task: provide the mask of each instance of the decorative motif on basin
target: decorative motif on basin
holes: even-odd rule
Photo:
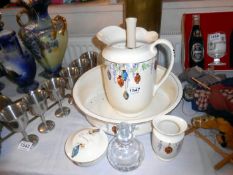
[[[152,70],[154,67],[150,59],[149,61],[141,63],[121,64],[116,63],[108,62],[108,68],[106,69],[107,71],[107,76],[109,80],[114,82],[114,84],[117,84],[119,88],[124,88],[123,94],[122,94],[125,100],[126,100],[132,95],[139,93],[141,88],[140,87],[140,82],[142,81],[143,77],[142,75],[144,71],[148,71],[148,69],[152,75]]]

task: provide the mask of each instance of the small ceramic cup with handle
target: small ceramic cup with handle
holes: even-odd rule
[[[179,117],[170,115],[160,115],[162,116],[157,116],[152,122],[153,127],[152,136],[152,146],[155,153],[160,159],[165,160],[171,160],[177,156],[181,149],[183,142],[185,134],[185,132],[187,128],[187,124],[185,120]]]

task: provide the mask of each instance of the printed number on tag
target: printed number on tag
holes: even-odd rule
[[[219,33],[213,33],[215,34],[211,34],[210,37],[210,41],[221,41],[221,34]]]
[[[18,146],[18,148],[19,150],[28,151],[31,149],[32,143],[33,142],[21,141]]]

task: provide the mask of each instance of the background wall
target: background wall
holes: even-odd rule
[[[53,17],[58,14],[63,16],[67,19],[69,34],[69,42],[64,61],[64,65],[68,65],[71,61],[80,56],[80,54],[86,51],[90,50],[94,50],[99,51],[98,46],[95,46],[93,37],[99,30],[107,26],[112,25],[121,25],[123,20],[123,7],[122,3],[114,4],[110,4],[108,0],[99,0],[86,3],[78,4],[54,5],[49,5],[49,14]],[[181,28],[182,20],[182,15],[185,13],[213,12],[226,11],[233,11],[233,0],[164,0],[163,3],[161,27],[161,38],[165,38],[169,40],[173,43],[176,53],[176,57],[175,61],[174,72],[179,73],[182,69],[181,61],[182,59],[181,50],[182,52],[182,32]],[[16,22],[15,17],[20,8],[13,8],[11,9],[2,9],[0,10],[3,15],[3,20],[5,24],[5,29],[12,29],[16,31],[20,29]],[[164,65],[166,64],[163,60],[164,54],[160,51],[160,64]],[[25,16],[25,21],[27,20]]]

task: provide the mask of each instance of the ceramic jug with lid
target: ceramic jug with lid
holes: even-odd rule
[[[112,107],[119,113],[130,117],[139,115],[146,109],[158,89],[167,78],[172,69],[174,62],[174,50],[172,45],[168,40],[162,39],[157,39],[157,35],[156,32],[148,32],[142,28],[136,28],[136,18],[127,18],[126,23],[131,23],[135,25],[127,25],[127,32],[119,27],[110,26],[103,29],[97,34],[97,38],[106,44],[107,46],[103,49],[102,54],[104,61],[102,68],[103,81],[105,93],[108,100]],[[156,73],[158,57],[158,52],[156,46],[162,45],[167,51],[167,55],[171,55],[169,59],[170,63],[164,75],[160,80],[156,80]]]
[[[58,15],[53,18],[50,17],[48,11],[48,6],[51,0],[22,0],[23,4],[25,8],[17,13],[16,19],[20,27],[19,35],[21,38],[24,44],[31,52],[36,59],[45,70],[44,76],[47,77],[55,76],[59,73],[67,46],[68,38],[67,26],[66,19],[63,17]],[[23,19],[24,15],[28,16],[29,21],[25,23]]]

